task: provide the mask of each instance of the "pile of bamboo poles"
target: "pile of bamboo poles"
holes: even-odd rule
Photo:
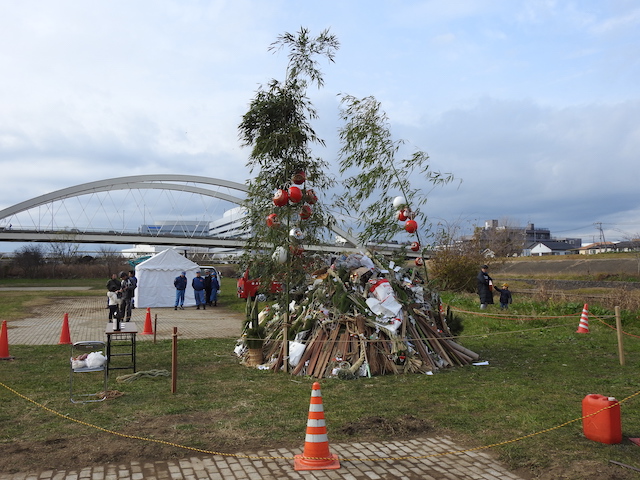
[[[479,359],[478,355],[453,340],[437,292],[426,292],[421,287],[417,296],[415,285],[408,281],[403,272],[385,276],[375,269],[359,267],[341,276],[334,270],[327,269],[307,295],[284,315],[268,308],[261,312],[261,322],[265,335],[262,351],[265,362],[263,368],[287,371],[294,375],[305,375],[317,378],[333,377],[346,378],[391,374],[435,372],[439,369],[467,365]],[[402,309],[395,318],[376,315],[368,308],[364,299],[371,296],[372,286],[379,276],[393,284],[393,291],[397,292]],[[345,295],[352,301],[344,314]]]

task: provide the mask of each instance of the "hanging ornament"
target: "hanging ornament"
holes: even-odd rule
[[[411,243],[410,249],[413,251],[418,251],[420,248],[420,243],[416,241],[415,241]]]
[[[299,203],[302,199],[302,190],[298,187],[294,186],[290,186],[288,190],[288,198],[289,202],[294,203]]]
[[[406,206],[407,204],[405,198],[401,196],[398,196],[393,199],[393,207],[397,209],[403,206]]]
[[[318,202],[318,198],[313,189],[309,189],[307,190],[306,190],[304,198],[305,202],[311,205],[312,205]]]
[[[303,205],[300,212],[299,213],[300,218],[304,220],[305,220],[309,219],[312,213],[312,208],[308,205]]]
[[[285,263],[287,259],[287,252],[285,248],[281,246],[277,246],[275,250],[272,255],[272,259],[277,262],[280,263]]]
[[[299,185],[303,184],[306,180],[306,175],[304,171],[298,171],[293,175],[291,180],[294,184]]]
[[[275,228],[279,226],[280,226],[280,221],[277,214],[273,213],[266,217],[266,223],[269,228]]]
[[[407,220],[405,224],[405,230],[409,233],[413,233],[417,230],[418,226],[417,222],[414,220],[410,220],[412,219],[408,220]]]
[[[284,189],[278,189],[275,194],[273,198],[273,203],[277,206],[283,206],[287,205],[288,201],[288,194],[286,190]]]
[[[304,234],[300,228],[296,227],[295,227],[290,230],[289,235],[297,240],[301,240],[304,238]]]
[[[408,218],[407,211],[406,209],[402,209],[397,212],[397,219],[400,221],[406,221]]]
[[[424,263],[422,258],[421,257],[417,257],[414,262],[416,266],[423,266]]]

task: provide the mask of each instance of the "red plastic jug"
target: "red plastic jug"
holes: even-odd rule
[[[585,437],[591,440],[607,444],[614,444],[621,443],[622,437],[620,406],[618,401],[613,397],[608,397],[596,394],[590,394],[585,397],[582,402],[583,427]]]

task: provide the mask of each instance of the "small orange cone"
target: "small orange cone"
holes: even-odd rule
[[[9,353],[8,337],[7,328],[7,321],[3,319],[0,334],[0,360],[10,360],[15,357],[10,356]]]
[[[145,335],[154,334],[151,320],[151,316],[150,307],[147,307],[146,314],[146,318],[145,320],[144,331],[140,334]]]
[[[302,455],[295,455],[294,460],[294,467],[296,471],[309,470],[340,469],[340,465],[338,455],[330,453],[329,448],[320,385],[317,381],[313,383],[308,418],[304,451]]]
[[[578,329],[575,333],[589,333],[588,316],[588,306],[589,305],[585,304],[584,305],[582,313],[580,320]]]
[[[65,312],[59,341],[58,345],[68,345],[72,344],[70,337],[69,325],[68,318],[68,313],[66,313]]]

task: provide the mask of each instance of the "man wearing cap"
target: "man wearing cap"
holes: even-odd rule
[[[182,271],[181,274],[174,279],[174,284],[176,291],[174,310],[180,309],[184,309],[185,292],[187,285],[186,271]]]
[[[196,277],[193,278],[192,282],[192,286],[194,290],[194,295],[197,307],[198,311],[202,305],[202,309],[206,309],[205,298],[205,289],[204,278],[201,277],[200,271],[196,271]]]
[[[486,265],[482,265],[481,270],[477,276],[477,285],[478,293],[480,300],[480,309],[486,309],[487,304],[493,304],[492,279],[488,274],[488,265],[484,264]]]

